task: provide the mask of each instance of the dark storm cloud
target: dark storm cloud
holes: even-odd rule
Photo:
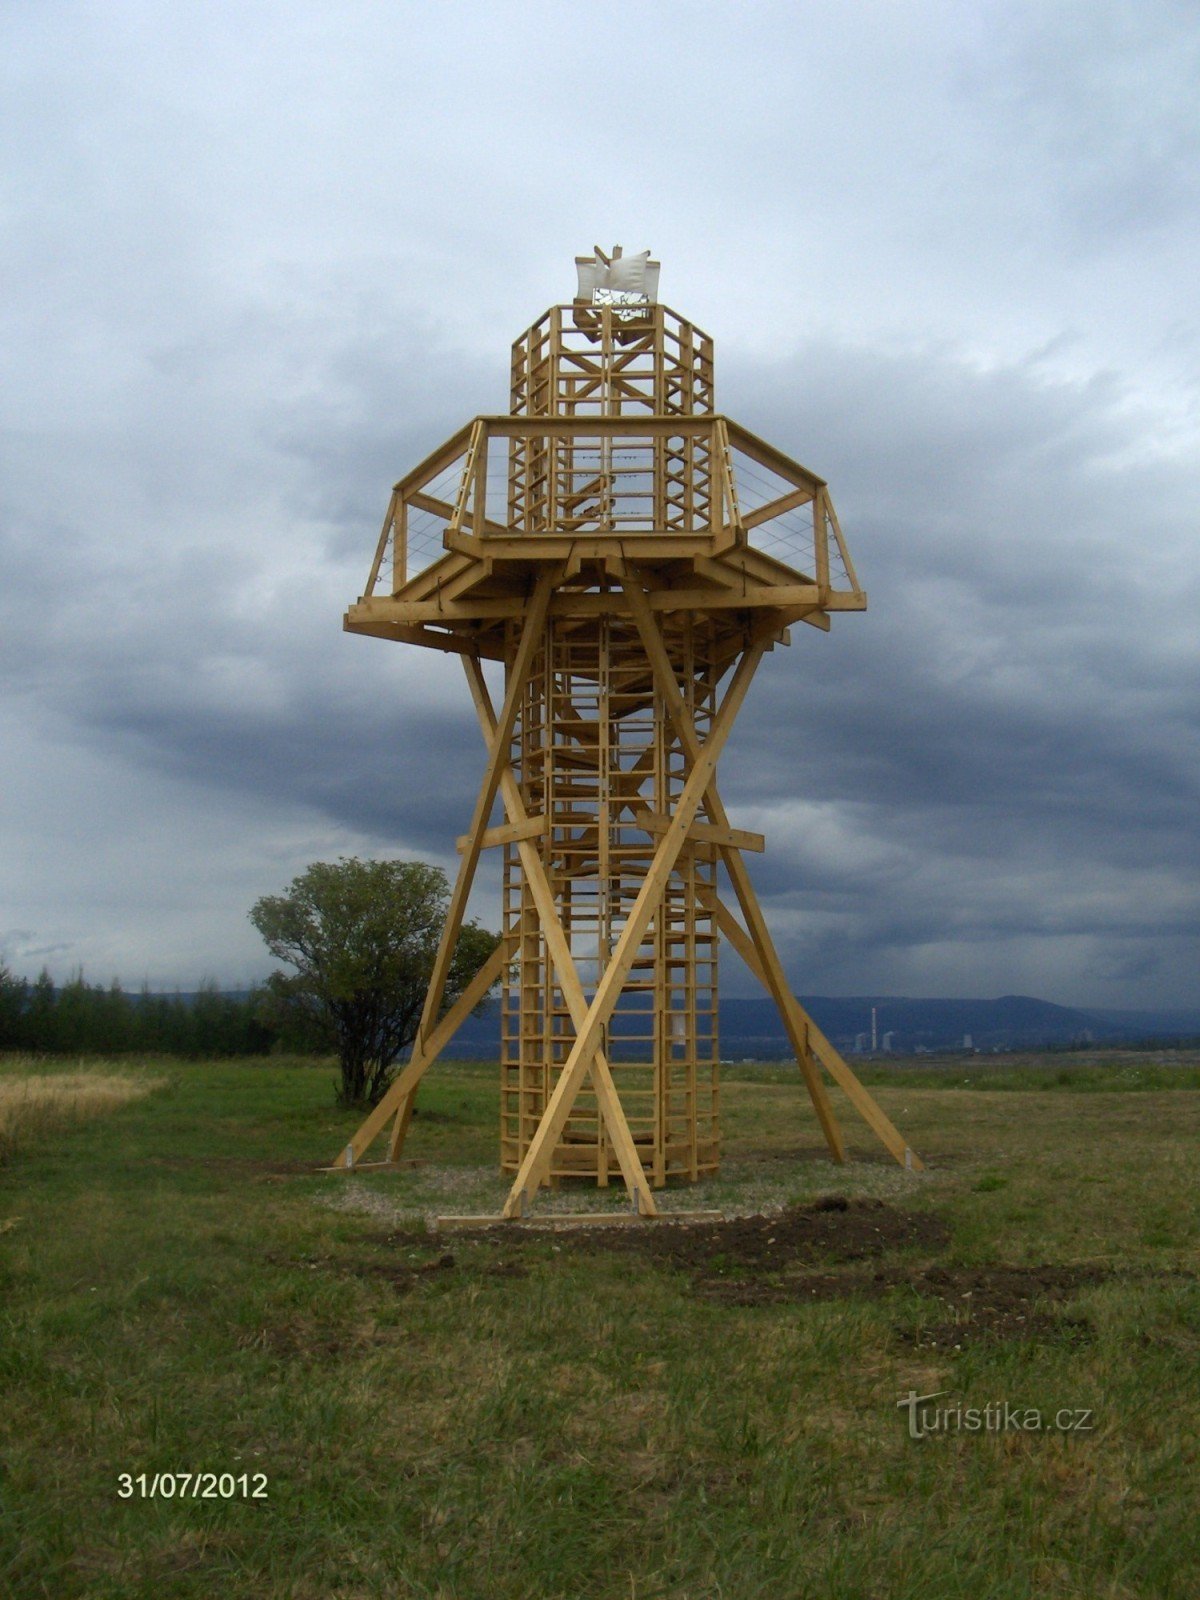
[[[1200,597],[1192,510],[1200,501],[1196,462],[1159,456],[1118,385],[1065,383],[1022,368],[988,372],[932,355],[897,358],[813,347],[772,372],[736,369],[725,388],[746,394],[754,424],[828,477],[872,606],[866,616],[835,617],[830,637],[797,627],[792,648],[771,657],[734,738],[738,759],[727,763],[726,797],[783,819],[794,810],[797,831],[765,857],[757,875],[768,895],[797,909],[796,943],[833,978],[828,942],[803,932],[804,914],[853,917],[853,948],[906,949],[932,939],[1118,941],[1114,969],[1126,974],[1139,944],[1142,980],[1185,984],[1200,923],[1198,654],[1191,625]],[[841,820],[832,840],[820,821],[832,810]]]
[[[787,942],[820,987],[845,985],[856,967],[930,941],[1159,941],[1142,977],[1169,986],[1178,975],[1171,937],[1197,932],[1197,899],[1177,886],[1196,870],[1196,656],[1180,626],[1194,598],[1195,574],[1165,583],[1151,546],[1187,537],[1175,510],[1200,488],[1191,463],[1132,460],[1123,396],[1110,385],[1052,382],[1034,370],[981,371],[937,353],[902,358],[815,344],[771,369],[743,364],[724,376],[728,406],[828,476],[872,605],[866,616],[837,616],[829,637],[799,625],[790,648],[770,656],[738,725],[722,782],[730,805],[770,819],[771,849],[755,870],[763,893],[781,912],[794,912]],[[164,659],[132,670],[126,641],[106,656],[93,639],[79,648],[88,672],[67,678],[92,738],[117,738],[163,770],[202,785],[303,804],[350,830],[442,855],[466,820],[482,750],[456,663],[331,633],[333,595],[306,595],[299,632],[290,638],[288,589],[239,622],[236,579],[203,589],[203,571],[182,592],[178,622],[198,611],[208,619],[182,672],[172,666],[178,635],[155,636]],[[354,491],[370,471],[382,477],[374,513],[393,474],[432,443],[416,431],[400,440],[367,422],[399,380],[368,362],[358,386],[350,355],[338,354],[343,385],[362,399],[335,416],[322,398],[311,417],[294,407],[284,438],[302,467],[290,484],[298,509],[324,528],[356,592],[375,536]],[[227,654],[264,687],[237,705],[235,674],[214,698],[195,691],[212,654]],[[1147,567],[1130,560],[1142,527]],[[1130,952],[1108,960],[1127,973]]]
[[[9,107],[0,428],[0,667],[10,780],[0,795],[9,955],[179,981],[244,974],[263,961],[244,908],[315,858],[344,852],[422,854],[450,864],[483,752],[457,661],[340,633],[340,613],[362,590],[391,483],[474,413],[506,408],[508,340],[570,286],[570,256],[601,232],[662,254],[666,298],[717,336],[720,406],[828,478],[872,607],[769,657],[736,729],[721,781],[736,820],[768,831],[769,853],[753,864],[798,983],[808,990],[1034,991],[1062,1001],[1188,1003],[1196,970],[1197,548],[1195,224],[1199,23],[1172,3],[950,8],[781,4],[658,12],[615,0],[608,15],[640,40],[602,124],[579,111],[563,62],[594,46],[593,21],[580,8],[473,5],[426,13],[225,7],[218,23],[130,1],[112,6],[9,9],[1,64]],[[689,84],[711,84],[711,115],[697,126]]]

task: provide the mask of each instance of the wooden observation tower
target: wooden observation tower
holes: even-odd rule
[[[714,1173],[719,1163],[718,942],[724,935],[777,1002],[831,1157],[844,1160],[844,1142],[825,1085],[830,1076],[901,1165],[919,1168],[918,1158],[792,995],[742,858],[764,839],[731,826],[717,789],[716,766],[761,658],[798,622],[827,631],[833,614],[866,606],[824,481],[715,410],[712,340],[657,300],[658,263],[617,251],[577,259],[580,291],[573,303],[553,307],[513,344],[510,413],[477,417],[395,486],[363,597],[347,611],[346,629],[460,655],[488,753],[412,1058],[336,1162],[350,1170],[390,1124],[388,1163],[398,1160],[421,1077],[471,1010],[498,981],[502,983],[501,1165],[515,1179],[503,1215],[523,1215],[541,1183],[622,1176],[637,1212],[655,1215],[653,1188]],[[443,1017],[444,986],[481,850],[503,850],[503,939],[493,958]],[[504,663],[504,700],[497,711],[480,666],[485,659]],[[490,825],[498,795],[507,820]]]

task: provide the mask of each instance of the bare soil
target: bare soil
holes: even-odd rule
[[[960,1350],[982,1341],[1088,1342],[1094,1334],[1087,1317],[1067,1313],[1066,1306],[1081,1290],[1112,1277],[1131,1274],[1095,1264],[1018,1266],[1005,1264],[966,1266],[940,1261],[950,1241],[947,1225],[935,1215],[904,1210],[881,1200],[832,1195],[773,1214],[709,1222],[555,1230],[505,1225],[455,1235],[453,1251],[429,1233],[392,1231],[377,1238],[387,1257],[341,1264],[344,1269],[385,1278],[402,1294],[430,1275],[459,1270],[491,1278],[525,1277],[528,1257],[548,1251],[636,1256],[666,1270],[686,1273],[692,1293],[715,1304],[736,1307],[895,1297],[898,1310],[909,1312],[892,1330],[898,1342],[923,1349]]]

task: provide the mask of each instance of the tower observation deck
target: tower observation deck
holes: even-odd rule
[[[777,1002],[822,1134],[836,1161],[846,1152],[825,1079],[832,1078],[901,1165],[921,1162],[791,994],[742,856],[764,848],[763,837],[731,826],[717,789],[716,766],[760,660],[799,623],[827,631],[835,614],[866,606],[825,481],[715,410],[712,339],[656,299],[658,263],[617,251],[578,258],[579,292],[574,302],[552,307],[513,343],[509,413],[476,417],[394,487],[364,593],[345,615],[346,629],[460,655],[488,752],[412,1059],[336,1161],[352,1169],[390,1124],[388,1161],[398,1160],[422,1075],[481,996],[501,982],[501,1167],[515,1178],[504,1215],[523,1215],[540,1185],[570,1178],[623,1179],[637,1211],[655,1214],[654,1188],[715,1173],[720,1159],[718,943],[727,938]],[[443,1015],[444,985],[481,851],[503,851],[503,934],[498,951],[460,1001]],[[485,659],[504,663],[505,699],[495,708],[481,670]],[[506,820],[490,825],[497,796]]]

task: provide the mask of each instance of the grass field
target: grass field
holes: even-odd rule
[[[878,1098],[930,1163],[926,1175],[904,1175],[844,1112],[855,1160],[840,1170],[825,1160],[792,1069],[746,1066],[725,1073],[726,1164],[719,1182],[668,1194],[675,1207],[718,1206],[734,1219],[726,1227],[429,1235],[428,1215],[495,1207],[506,1188],[493,1172],[498,1097],[491,1067],[452,1063],[430,1075],[400,1174],[320,1175],[357,1120],[335,1108],[328,1064],[90,1064],[128,1086],[103,1114],[31,1118],[10,1133],[0,1171],[0,1596],[417,1597],[493,1600],[793,1600],[997,1600],[1027,1596],[1193,1600],[1200,1591],[1200,1143],[1200,1074],[1196,1057],[878,1068]],[[87,1062],[56,1072],[15,1061],[0,1067],[0,1105],[23,1095],[81,1101]],[[903,1396],[938,1392],[945,1419],[913,1439]],[[550,1206],[623,1205],[616,1190],[550,1195]],[[186,1491],[154,1474],[214,1474]]]

